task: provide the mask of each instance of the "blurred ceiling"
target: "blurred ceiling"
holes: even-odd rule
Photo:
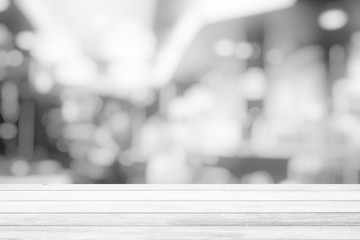
[[[34,0],[30,1],[22,0],[17,0],[17,3],[24,12],[35,27],[37,31],[41,33],[62,35],[62,37],[67,36],[75,37],[83,47],[89,51],[93,51],[105,35],[115,31],[123,33],[127,30],[129,25],[133,25],[152,28],[156,6],[156,0],[133,0],[129,1],[123,0],[53,0]]]

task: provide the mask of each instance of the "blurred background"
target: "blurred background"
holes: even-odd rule
[[[360,4],[359,0],[224,0],[0,0],[0,183],[214,183],[218,184],[235,183],[360,183]]]

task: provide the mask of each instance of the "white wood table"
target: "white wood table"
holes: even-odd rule
[[[145,240],[159,240],[163,239],[184,240],[219,239],[250,240],[286,240],[315,239],[320,240],[340,239],[349,240],[360,239],[360,186],[353,185],[190,185],[0,185],[0,240],[130,240],[134,239]]]

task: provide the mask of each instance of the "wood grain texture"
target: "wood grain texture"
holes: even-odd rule
[[[222,191],[213,189],[215,190],[190,191],[188,190],[154,191],[152,194],[145,190],[120,191],[116,190],[112,191],[103,191],[95,190],[83,191],[85,190],[73,191],[66,190],[58,191],[53,190],[43,191],[36,190],[12,191],[1,191],[5,194],[0,194],[0,202],[3,201],[140,201],[166,201],[251,201],[274,201],[278,200],[295,201],[322,201],[327,200],[331,201],[340,200],[349,201],[347,200],[360,201],[360,194],[356,191],[346,191],[342,192],[334,191],[308,191],[304,190],[292,191],[282,191],[278,190],[264,191],[261,190],[257,191],[246,190],[238,191]]]
[[[348,240],[359,239],[360,231],[359,227],[338,226],[332,227],[301,227],[297,226],[287,227],[273,227],[269,226],[263,227],[247,226],[245,227],[45,227],[2,227],[0,239],[35,240],[93,240],[97,239],[106,240],[112,240],[116,239],[127,240],[195,240],[223,239],[232,240],[277,240],[281,239],[292,240],[303,240],[307,239],[316,240],[335,239]]]
[[[0,240],[93,240],[140,239],[144,240],[179,239],[216,239],[278,240],[282,239],[293,240],[307,239],[328,240],[334,239],[349,240],[360,240],[360,186],[354,185],[215,185],[0,185]]]
[[[360,213],[267,213],[240,213],[226,214],[222,213],[208,214],[202,213],[198,214],[176,213],[142,213],[128,214],[124,213],[116,214],[112,213],[102,214],[75,214],[71,213],[63,214],[44,214],[40,213],[32,214],[10,214],[0,214],[0,226],[360,226]]]
[[[267,201],[262,201],[118,201],[112,202],[106,201],[86,202],[88,201],[65,202],[60,201],[58,202],[0,202],[0,213],[90,213],[178,213],[237,213],[241,212],[248,213],[254,212],[258,213],[265,212],[267,213],[274,212],[354,212],[360,213],[360,201]]]

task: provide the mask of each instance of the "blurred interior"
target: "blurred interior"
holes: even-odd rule
[[[0,183],[214,183],[218,184],[303,183],[360,183],[360,26],[360,1],[356,0],[224,0],[0,0]]]

